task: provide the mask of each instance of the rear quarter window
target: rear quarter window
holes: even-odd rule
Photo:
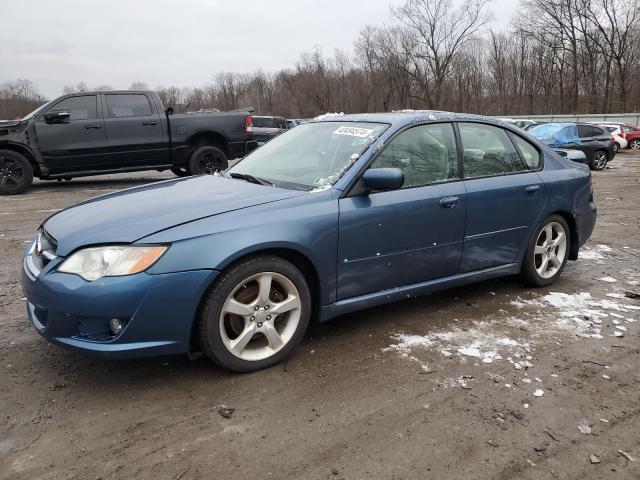
[[[530,143],[526,140],[514,134],[511,135],[511,136],[518,148],[525,163],[529,169],[534,170],[539,169],[541,162],[540,152]]]

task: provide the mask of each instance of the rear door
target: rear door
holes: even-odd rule
[[[466,211],[467,215],[463,254],[460,269],[461,273],[480,270],[518,262],[533,226],[538,220],[546,200],[544,184],[536,171],[540,168],[541,156],[536,148],[523,138],[496,126],[479,123],[457,123],[463,155],[463,176],[468,198]]]
[[[338,299],[340,300],[457,274],[461,256],[466,212],[466,198],[464,186],[459,176],[456,145],[453,126],[449,123],[414,126],[396,136],[375,159],[369,168],[395,167],[401,169],[405,176],[405,183],[401,189],[348,197],[340,199],[338,285]]]
[[[106,139],[101,107],[96,94],[78,95],[64,98],[52,105],[40,114],[36,120],[36,135],[39,149],[46,165],[50,170],[51,174],[88,171],[99,169],[106,150]],[[45,113],[68,110],[71,114],[68,120],[50,123],[44,118]]]
[[[109,161],[113,168],[119,168],[153,166],[161,166],[170,164],[170,160],[168,140],[162,127],[161,120],[161,112],[156,111],[155,104],[151,102],[147,95],[142,93],[105,93],[103,97],[103,104],[106,130],[107,148],[109,155]]]

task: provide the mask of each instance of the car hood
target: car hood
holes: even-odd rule
[[[209,176],[200,176],[191,178],[166,181],[116,192],[91,199],[56,213],[44,222],[43,227],[58,243],[57,255],[65,256],[80,246],[115,243],[130,243],[157,232],[196,220],[236,210],[307,194],[307,192],[282,189],[254,184],[240,180]]]
[[[0,128],[12,127],[20,125],[22,121],[20,120],[0,120]]]

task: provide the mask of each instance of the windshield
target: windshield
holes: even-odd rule
[[[33,117],[48,106],[51,102],[51,101],[48,102],[42,105],[27,115],[23,117],[22,116],[22,120],[27,120]]]
[[[309,190],[326,187],[333,184],[388,126],[384,124],[359,122],[321,122],[301,125],[277,137],[254,151],[229,170],[229,174],[243,174],[267,180],[276,186],[286,188],[302,188]]]

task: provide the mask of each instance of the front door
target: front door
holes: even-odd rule
[[[463,153],[463,174],[468,197],[467,206],[467,217],[461,273],[479,270],[519,262],[531,230],[540,216],[546,200],[544,184],[536,171],[540,166],[540,154],[536,147],[521,137],[496,126],[477,123],[458,123]]]
[[[36,135],[39,148],[46,166],[50,169],[50,174],[80,171],[88,171],[98,169],[104,157],[106,142],[105,131],[101,113],[96,95],[80,95],[65,98],[50,107],[39,115],[36,121]],[[43,115],[49,112],[68,110],[70,114],[69,119],[54,123],[48,123]]]
[[[405,178],[404,186],[396,191],[373,192],[367,195],[352,196],[340,199],[338,286],[338,300],[408,285],[457,274],[462,253],[467,201],[463,182],[459,181],[456,147],[452,124],[447,123],[415,126],[397,135],[375,159],[369,168],[396,167],[403,171]]]

